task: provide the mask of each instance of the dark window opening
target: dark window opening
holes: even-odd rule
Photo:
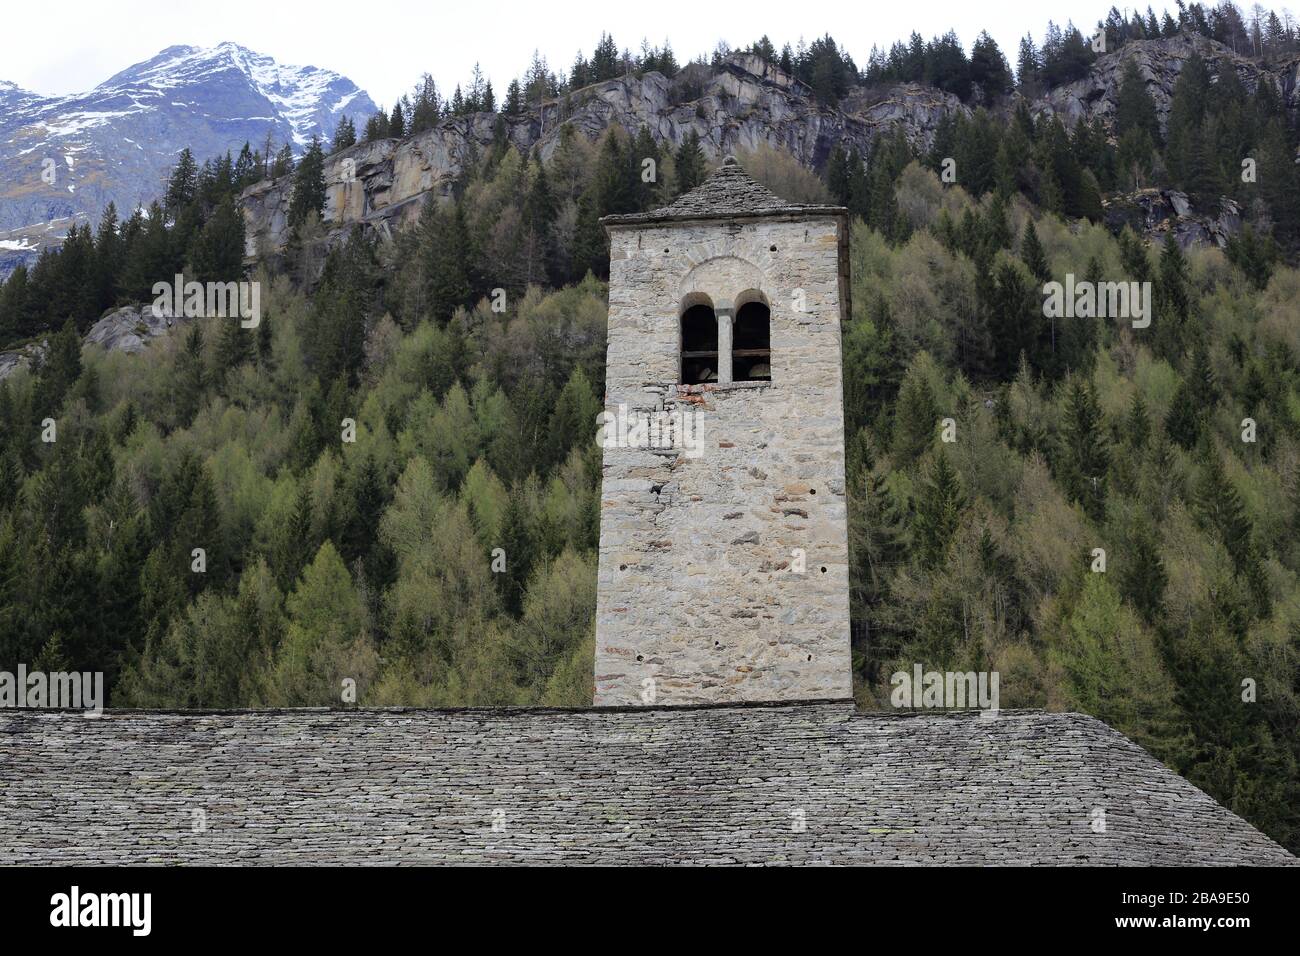
[[[686,385],[718,382],[718,327],[714,310],[707,305],[700,304],[687,309],[681,319],[681,382]]]
[[[736,314],[733,330],[733,381],[771,381],[770,322],[770,310],[764,303],[756,301],[743,305]]]

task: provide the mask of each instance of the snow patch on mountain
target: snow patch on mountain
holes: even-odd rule
[[[158,198],[178,152],[188,146],[200,162],[228,152],[237,154],[246,141],[255,150],[287,143],[300,154],[315,136],[328,143],[340,118],[350,116],[359,127],[378,109],[367,94],[344,76],[319,67],[286,65],[231,41],[213,47],[173,46],[112,76],[86,93],[48,98],[23,89],[12,81],[0,80],[0,168],[5,188],[0,191],[0,232],[8,243],[24,241],[23,247],[0,246],[0,280],[32,250],[58,243],[50,224],[96,222],[109,201],[116,203],[120,215]]]

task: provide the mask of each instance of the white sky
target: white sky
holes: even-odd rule
[[[1029,31],[1040,43],[1048,20],[1075,22],[1085,32],[1108,12],[1113,0],[1002,0],[981,4],[958,0],[870,5],[859,0],[751,0],[726,2],[691,0],[614,0],[541,3],[497,0],[314,0],[202,0],[63,0],[57,4],[18,0],[5,4],[0,42],[0,79],[48,96],[86,91],[120,70],[174,44],[210,46],[229,39],[286,64],[320,66],[346,75],[387,107],[427,69],[447,94],[458,82],[465,84],[476,60],[500,97],[510,79],[524,70],[537,48],[555,71],[567,71],[579,47],[589,55],[603,29],[611,32],[620,48],[638,49],[643,37],[660,46],[667,37],[680,63],[713,49],[719,40],[744,47],[765,33],[778,45],[831,33],[862,67],[873,43],[885,47],[915,30],[927,38],[954,28],[968,50],[979,30],[987,29],[1013,64],[1019,38]],[[1175,3],[1152,3],[1158,15]]]

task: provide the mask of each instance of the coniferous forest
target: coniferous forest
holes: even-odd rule
[[[352,678],[362,705],[590,704],[602,453],[592,437],[603,400],[608,253],[600,216],[659,207],[702,181],[714,164],[694,139],[674,147],[612,128],[593,143],[569,128],[547,163],[500,138],[476,158],[447,201],[427,203],[416,224],[387,242],[360,233],[324,243],[324,158],[360,139],[412,135],[449,115],[510,110],[629,71],[677,71],[670,47],[628,55],[606,37],[562,79],[537,60],[499,99],[480,75],[444,101],[428,76],[402,103],[299,154],[268,146],[204,161],[184,152],[156,205],[123,217],[113,208],[0,287],[0,346],[48,340],[34,365],[0,382],[0,666],[104,671],[112,705],[161,708],[338,705],[341,679]],[[901,668],[1000,672],[1002,707],[1085,711],[1105,721],[1294,852],[1300,848],[1300,182],[1296,125],[1271,86],[1251,93],[1195,56],[1181,69],[1165,130],[1139,78],[1125,74],[1113,129],[996,108],[1002,97],[1075,79],[1093,57],[1081,31],[1052,28],[1041,46],[1026,38],[1014,67],[985,33],[968,55],[953,35],[876,50],[861,71],[833,38],[781,50],[765,37],[751,48],[834,103],[852,83],[931,82],[972,105],[973,114],[944,121],[930,150],[918,151],[901,134],[881,137],[867,154],[838,149],[815,171],[770,148],[737,157],[778,196],[846,204],[852,215],[852,312],[843,328],[855,688],[861,707],[889,707],[890,675]],[[180,272],[199,281],[260,281],[263,318],[250,330],[233,320],[186,321],[139,356],[82,346],[82,334],[109,308],[152,301],[151,286]],[[1103,200],[1136,184],[1178,188],[1203,207],[1231,197],[1246,223],[1225,249],[1154,241],[1103,224]],[[1190,7],[1105,23],[1113,45],[1190,30],[1276,58],[1295,54],[1295,30],[1266,22],[1258,39],[1231,7]],[[1066,276],[1153,284],[1152,325],[1044,316],[1042,286]],[[282,260],[247,263],[239,193],[267,176],[293,176],[292,241]],[[1242,182],[1240,156],[1257,157],[1258,180]],[[655,184],[639,175],[647,156],[663,171]],[[953,419],[958,440],[941,442],[938,421]],[[954,184],[940,178],[947,157],[963,172]]]

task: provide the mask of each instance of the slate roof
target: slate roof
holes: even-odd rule
[[[107,712],[97,720],[61,712],[0,711],[0,865],[139,863],[269,864],[525,863],[1289,864],[1296,859],[1106,725],[1088,716],[1005,710],[994,719],[971,712],[899,714],[855,713],[847,702],[657,709],[521,710],[289,710],[222,712]],[[1105,832],[1093,830],[1098,809],[1105,811]]]
[[[795,204],[781,199],[751,178],[732,156],[728,156],[720,167],[699,186],[681,196],[667,206],[642,213],[605,216],[600,221],[606,225],[636,225],[681,220],[744,218],[775,216],[848,215],[845,207],[830,205]]]

